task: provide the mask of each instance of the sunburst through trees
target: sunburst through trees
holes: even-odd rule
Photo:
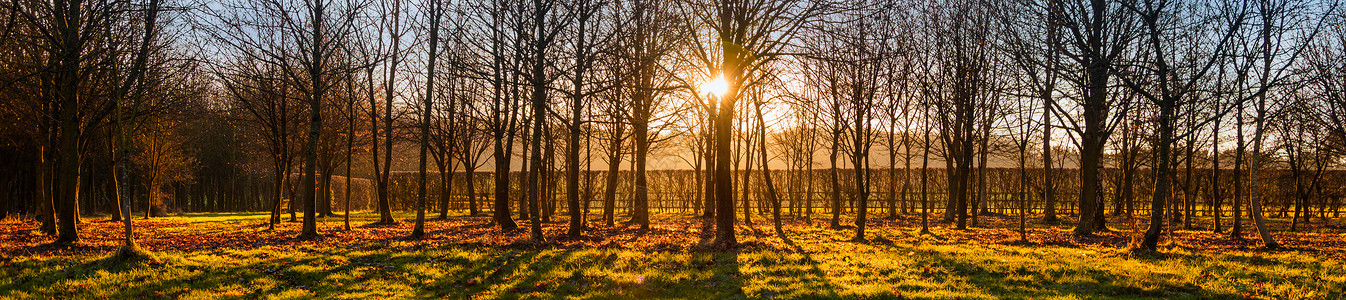
[[[257,230],[312,241],[359,232],[399,231],[411,241],[433,241],[441,235],[491,232],[527,245],[604,245],[634,229],[628,244],[672,235],[669,225],[696,236],[695,248],[721,252],[762,247],[764,235],[795,247],[824,231],[846,236],[830,243],[891,244],[905,230],[926,239],[1005,231],[1005,239],[1027,246],[1068,234],[1070,240],[1149,252],[1165,250],[1203,230],[1234,243],[1293,250],[1319,244],[1295,231],[1342,237],[1337,218],[1346,195],[1346,11],[1334,0],[1063,1],[757,0],[424,0],[14,1],[0,5],[0,125],[0,216],[31,226],[32,235],[62,246],[88,244],[86,228],[104,217],[120,222],[124,253],[153,257],[136,244],[144,220],[204,213],[258,213]]]

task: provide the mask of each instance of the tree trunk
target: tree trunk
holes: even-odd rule
[[[53,177],[49,169],[54,167],[51,157],[52,151],[50,146],[40,146],[38,150],[39,156],[36,165],[37,174],[35,176],[38,180],[36,197],[38,204],[35,214],[40,223],[39,227],[39,231],[48,234],[57,234],[57,230],[55,216],[55,208],[54,201],[55,197],[53,181]],[[48,122],[43,122],[44,126],[40,129],[49,145],[50,142],[50,133],[46,130]]]
[[[1096,214],[1095,209],[1102,210],[1097,205],[1099,201],[1099,170],[1104,149],[1107,138],[1104,126],[1107,110],[1107,89],[1108,71],[1107,66],[1100,63],[1094,63],[1087,68],[1089,84],[1085,101],[1084,118],[1085,128],[1081,139],[1080,182],[1081,188],[1079,196],[1080,218],[1074,230],[1074,235],[1088,236],[1093,234]]]
[[[742,180],[741,198],[743,210],[743,221],[747,226],[752,227],[751,210],[752,206],[750,202],[750,187],[753,170],[753,163],[755,155],[754,146],[754,133],[749,128],[744,128],[745,135],[742,147],[738,149],[738,154],[746,158],[743,166],[743,171],[741,175]],[[744,126],[747,127],[747,122],[744,122]]]
[[[1020,240],[1024,242],[1028,241],[1026,234],[1026,212],[1027,205],[1026,200],[1027,194],[1027,175],[1026,163],[1027,153],[1026,151],[1028,144],[1026,140],[1019,146],[1019,189],[1017,194],[1019,218],[1019,224]]]
[[[612,152],[609,157],[609,166],[606,180],[603,213],[603,220],[606,226],[610,227],[614,226],[616,194],[619,181],[619,173],[622,154],[620,150],[620,140],[614,140],[611,146]],[[620,131],[618,131],[617,136],[620,136]]]
[[[80,96],[80,64],[83,52],[82,31],[84,17],[81,2],[73,2],[60,9],[56,10],[58,23],[55,33],[60,40],[56,48],[57,69],[55,79],[57,94],[57,111],[56,118],[59,123],[59,140],[54,178],[55,205],[60,217],[57,221],[58,244],[72,244],[77,242],[79,238],[76,225],[80,171],[81,154],[79,147],[81,143],[80,132],[81,121],[79,116],[82,103]]]
[[[439,1],[431,1],[430,14],[430,33],[425,92],[420,127],[420,137],[418,155],[419,159],[418,168],[418,185],[417,218],[410,236],[414,238],[424,237],[425,217],[428,194],[427,183],[427,153],[429,146],[429,126],[432,115],[436,61],[438,57],[439,23],[440,14]],[[443,168],[441,168],[441,176],[443,176]]]
[[[771,171],[768,164],[766,142],[766,126],[761,108],[762,104],[761,101],[754,101],[754,105],[758,123],[759,139],[758,144],[762,175],[763,180],[767,189],[767,195],[772,205],[773,226],[778,236],[783,239],[788,240],[783,229],[781,221],[780,204],[780,199],[775,188],[771,175]]]
[[[345,180],[344,204],[343,207],[344,212],[343,217],[344,228],[347,232],[351,230],[350,221],[350,202],[352,187],[351,189],[352,179],[351,166],[353,162],[352,158],[353,154],[353,142],[355,126],[354,121],[354,111],[353,102],[351,102],[350,112],[351,114],[348,120],[348,127],[350,128],[351,132],[347,134],[347,142]]]
[[[1265,247],[1269,249],[1274,249],[1281,248],[1279,244],[1270,233],[1269,229],[1265,222],[1260,201],[1261,193],[1259,182],[1261,162],[1259,158],[1262,156],[1262,144],[1263,134],[1265,130],[1265,120],[1266,116],[1264,106],[1265,96],[1258,98],[1258,115],[1256,120],[1257,128],[1254,132],[1252,156],[1249,163],[1250,171],[1249,179],[1250,189],[1249,197],[1250,213],[1253,219],[1259,234],[1263,241]]]
[[[505,149],[504,141],[497,139],[494,144],[493,157],[495,157],[495,177],[493,218],[502,231],[511,231],[518,228],[511,215],[509,199],[509,178],[510,174],[509,155]]]
[[[1219,233],[1222,231],[1221,225],[1222,209],[1222,196],[1219,179],[1220,172],[1219,143],[1220,117],[1216,117],[1212,129],[1213,136],[1212,151],[1212,168],[1210,186],[1211,193],[1213,200],[1213,225],[1212,232]]]
[[[1241,177],[1245,176],[1242,169],[1245,146],[1245,142],[1243,136],[1243,129],[1244,125],[1243,118],[1243,106],[1241,101],[1237,106],[1236,131],[1236,145],[1234,163],[1235,180],[1233,182],[1233,187],[1232,224],[1230,235],[1232,239],[1238,240],[1242,240],[1242,198],[1244,194]]]
[[[714,179],[715,174],[716,164],[715,157],[716,159],[715,151],[713,147],[715,142],[713,134],[706,134],[705,141],[702,153],[704,157],[705,165],[704,183],[703,187],[704,191],[703,202],[703,217],[710,218],[715,217],[717,204],[715,199],[716,193],[715,185],[718,181]],[[706,122],[714,122],[712,118]],[[711,114],[715,113],[712,110]]]
[[[530,212],[528,209],[528,203],[529,199],[526,195],[528,188],[528,179],[534,171],[530,162],[531,157],[531,147],[536,147],[531,137],[534,130],[531,124],[527,124],[524,128],[522,142],[521,171],[519,175],[520,185],[519,187],[516,207],[518,210],[518,216],[520,220],[525,220],[530,219]]]
[[[741,71],[733,59],[738,56],[738,49],[731,47],[723,47],[724,79],[730,83],[726,92],[720,96],[719,112],[715,123],[715,169],[714,178],[716,210],[716,235],[714,243],[722,247],[733,247],[738,244],[735,233],[735,221],[733,197],[733,175],[731,174],[730,151],[732,147],[731,138],[733,131],[734,106],[737,100],[738,87],[736,85],[740,74],[735,73]],[[721,41],[727,45],[728,41]]]
[[[807,165],[805,178],[806,182],[804,202],[805,210],[804,212],[806,224],[812,224],[813,201],[814,191],[813,192],[814,180],[813,153],[810,151]],[[813,138],[811,130],[810,139]]]
[[[865,127],[868,125],[863,123],[864,118],[857,118],[855,123],[856,129],[853,146],[854,152],[852,159],[855,172],[855,187],[857,195],[855,198],[858,204],[856,211],[856,234],[853,240],[858,241],[864,241],[867,222],[867,213],[869,201],[869,167],[868,152],[869,148],[865,144],[865,137],[870,129]]]
[[[1055,212],[1055,187],[1053,181],[1054,175],[1052,169],[1051,128],[1051,116],[1052,98],[1050,92],[1043,92],[1044,107],[1043,118],[1043,134],[1042,138],[1043,148],[1043,186],[1044,214],[1043,223],[1054,224],[1059,222]]]
[[[839,177],[837,165],[837,155],[839,151],[840,136],[839,132],[834,130],[832,136],[832,144],[829,153],[831,189],[831,211],[832,215],[830,223],[830,227],[835,229],[841,227],[840,223],[841,201]]]
[[[634,136],[636,147],[633,160],[634,170],[634,193],[635,191],[633,221],[640,226],[640,232],[646,232],[649,228],[649,216],[648,183],[646,175],[646,160],[649,149],[648,130],[648,124],[646,120],[640,120],[633,122]]]
[[[579,172],[580,166],[579,154],[580,144],[580,119],[582,116],[582,100],[577,99],[575,100],[577,108],[575,108],[569,128],[570,133],[567,139],[566,163],[567,169],[566,184],[567,188],[566,193],[569,217],[568,224],[567,236],[572,239],[577,239],[582,235],[584,227],[582,211],[580,205],[580,196],[579,192],[580,188]]]
[[[1184,204],[1183,225],[1185,230],[1191,230],[1191,220],[1194,216],[1194,208],[1196,199],[1195,194],[1196,187],[1193,183],[1194,181],[1193,164],[1195,141],[1195,135],[1188,138],[1186,153],[1184,184]],[[1189,120],[1189,124],[1194,123],[1194,120]],[[1192,118],[1193,114],[1189,114],[1189,119]]]
[[[930,232],[928,225],[929,208],[928,189],[928,175],[930,148],[930,135],[927,131],[924,136],[922,160],[920,185],[921,201],[921,234],[929,234]],[[928,125],[928,115],[925,123]]]
[[[1163,99],[1159,105],[1160,112],[1159,121],[1159,138],[1156,142],[1156,159],[1158,163],[1155,168],[1155,187],[1152,194],[1150,223],[1142,241],[1141,248],[1152,251],[1156,250],[1159,238],[1163,231],[1164,223],[1164,207],[1172,194],[1171,187],[1172,179],[1171,154],[1171,147],[1173,139],[1173,118],[1175,108],[1171,99]],[[1166,95],[1162,97],[1170,97]]]
[[[539,205],[540,199],[539,174],[542,168],[542,158],[541,147],[543,128],[546,116],[546,96],[545,92],[546,86],[541,84],[543,77],[543,63],[540,58],[534,66],[534,73],[533,110],[533,126],[530,149],[532,158],[529,162],[530,164],[524,197],[527,201],[528,218],[530,222],[530,238],[536,243],[544,243],[546,240],[541,230]]]
[[[895,118],[890,118],[889,129],[887,132],[888,142],[888,160],[889,167],[888,171],[887,194],[887,206],[888,214],[887,219],[892,220],[896,220],[896,208],[897,206],[895,181],[896,175],[895,169],[896,157],[896,143],[894,140],[896,123]]]

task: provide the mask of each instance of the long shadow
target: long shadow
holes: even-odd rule
[[[785,233],[777,232],[777,236],[788,246],[789,250],[764,249],[748,252],[738,249],[715,250],[704,252],[693,252],[692,264],[699,269],[710,269],[710,274],[693,282],[693,286],[711,291],[710,295],[696,294],[675,294],[670,296],[694,296],[714,299],[737,298],[788,298],[823,299],[844,299],[848,298],[837,293],[839,288],[832,284],[811,253],[803,249]],[[703,229],[703,244],[713,237],[712,231]],[[752,285],[753,290],[745,290],[749,279],[761,280]],[[749,257],[745,262],[744,255]]]
[[[463,299],[488,295],[509,299],[529,295],[543,298],[565,296],[575,298],[623,298],[651,296],[651,291],[668,292],[658,288],[666,284],[655,278],[633,282],[619,279],[601,272],[595,274],[585,272],[596,268],[611,268],[618,260],[618,254],[604,251],[594,252],[564,251],[543,254],[543,252],[510,250],[502,252],[486,261],[475,261],[460,257],[447,260],[450,264],[472,265],[476,267],[440,277],[433,283],[425,286],[423,298],[441,298]]]
[[[316,272],[305,272],[290,270],[292,266],[314,265],[327,257],[326,253],[292,261],[262,260],[248,264],[228,266],[214,265],[177,258],[169,258],[161,262],[129,262],[107,258],[90,260],[82,263],[72,263],[72,259],[62,262],[45,262],[43,266],[29,266],[31,270],[42,270],[31,276],[22,276],[20,280],[0,285],[0,296],[11,295],[16,292],[41,295],[45,293],[53,293],[48,296],[69,297],[73,294],[99,290],[112,290],[109,294],[97,295],[115,299],[127,299],[165,297],[180,297],[184,294],[195,291],[207,291],[264,278],[270,278],[284,283],[267,288],[251,289],[248,285],[241,286],[243,294],[266,295],[278,293],[293,287],[311,286],[338,272],[349,270],[349,265]],[[86,280],[90,274],[102,274],[106,276],[141,274],[146,270],[158,270],[171,269],[177,271],[152,275],[138,275],[126,281],[93,283],[102,287],[82,285],[88,289],[65,291],[44,290],[43,287],[53,287],[64,280]],[[337,296],[329,293],[315,293],[320,298]],[[52,267],[53,263],[64,267]]]
[[[799,280],[801,284],[807,280],[808,288],[805,289],[810,293],[804,296],[803,291],[798,291],[798,295],[791,295],[795,298],[842,298],[836,292],[838,288],[828,280],[825,272],[818,266],[818,262],[809,252],[804,250],[792,240],[782,234],[783,241],[796,253],[803,257],[797,261],[808,266],[806,274],[780,274],[783,275],[796,275],[789,277]],[[762,292],[758,295],[769,298],[786,291],[772,290]],[[817,293],[821,290],[822,294]]]
[[[155,266],[60,258],[54,260],[18,262],[5,266],[3,274],[15,274],[14,267],[25,272],[8,282],[0,281],[0,297],[28,294],[42,295],[54,292],[45,288],[59,286],[64,280],[85,280],[94,273],[129,274],[169,267],[178,272],[116,282],[92,282],[114,298],[142,298],[163,296],[180,297],[193,290],[213,291],[238,285],[251,296],[275,295],[297,289],[307,289],[315,299],[381,292],[377,282],[384,281],[410,288],[415,297],[465,299],[490,290],[493,297],[512,298],[526,297],[625,298],[663,297],[674,298],[788,298],[843,299],[858,295],[841,295],[812,254],[790,240],[791,254],[771,250],[690,252],[690,261],[682,264],[677,257],[645,256],[659,261],[620,260],[620,251],[597,250],[555,251],[520,249],[481,249],[465,251],[457,246],[409,252],[395,251],[357,251],[318,245],[296,249],[305,253],[281,259],[266,251],[247,251],[240,253],[213,253],[224,261],[239,255],[264,255],[242,265],[214,265],[210,262],[171,261]],[[1072,297],[1236,298],[1242,295],[1211,291],[1195,285],[1163,283],[1137,287],[1134,282],[1115,279],[1128,275],[1097,268],[1045,268],[1046,271],[990,260],[972,260],[932,253],[919,256],[919,264],[937,268],[922,276],[943,282],[961,282],[978,290],[964,291],[992,295],[1034,295]],[[597,275],[613,271],[652,275],[638,282],[631,278]],[[930,289],[917,284],[901,283],[892,287],[907,294]],[[916,250],[911,245],[875,245],[882,252],[901,252]],[[687,278],[635,271],[630,268],[666,271],[682,269]],[[1230,258],[1259,266],[1275,262],[1254,256]],[[259,280],[275,282],[269,287],[252,287],[247,283]],[[1162,257],[1141,260],[1188,260],[1196,257]],[[865,298],[901,298],[891,294],[872,294]],[[424,275],[427,269],[444,275]],[[345,283],[346,287],[332,287],[335,282]],[[59,290],[53,296],[63,296]]]
[[[475,262],[468,258],[461,257],[450,259],[449,263],[457,263],[461,265],[475,265],[475,267],[455,272],[451,276],[442,276],[433,284],[425,286],[435,293],[435,295],[458,299],[472,298],[472,295],[487,291],[504,280],[507,284],[510,279],[506,275],[515,273],[519,270],[528,267],[525,262],[534,260],[538,256],[538,251],[514,250],[498,252],[499,256],[491,256],[487,262]]]
[[[527,275],[523,279],[511,280],[503,285],[508,295],[521,295],[535,293],[543,293],[550,294],[557,293],[569,295],[574,295],[580,290],[574,289],[576,283],[600,281],[600,278],[586,278],[581,269],[573,270],[570,276],[566,277],[566,282],[554,282],[547,280],[550,274],[560,266],[568,265],[574,252],[567,251],[561,252],[557,255],[548,255],[542,258],[536,250],[525,255],[530,263],[520,265]],[[453,295],[466,297],[471,295]]]
[[[743,294],[744,279],[739,260],[739,250],[730,250],[693,253],[688,266],[696,271],[691,271],[692,281],[687,284],[697,290],[679,290],[667,295],[673,298],[680,298],[699,297],[707,299],[723,299],[751,297]]]
[[[1129,274],[1116,274],[1097,268],[1049,268],[1040,274],[1022,265],[1014,266],[1007,262],[985,261],[971,262],[935,253],[925,256],[929,262],[923,267],[936,267],[928,272],[922,271],[923,275],[947,281],[965,282],[972,286],[981,288],[980,292],[991,295],[1003,295],[1007,294],[1052,296],[1072,298],[1119,297],[1223,299],[1239,298],[1243,295],[1206,290],[1193,284],[1148,286],[1143,288],[1129,285],[1116,279],[1129,276]],[[906,284],[902,284],[895,288],[905,291],[920,291],[929,287]],[[892,246],[884,251],[917,251],[913,248],[903,248]],[[1061,283],[1060,278],[1081,277],[1088,279]]]

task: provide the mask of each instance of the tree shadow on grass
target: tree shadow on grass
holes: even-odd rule
[[[1211,291],[1190,283],[1182,284],[1168,284],[1162,283],[1152,286],[1136,286],[1137,283],[1155,283],[1151,281],[1129,282],[1122,278],[1130,278],[1133,274],[1120,274],[1094,267],[1074,268],[1052,268],[1034,269],[1030,266],[1012,264],[1024,262],[1004,262],[991,260],[971,261],[938,253],[928,253],[924,258],[922,276],[947,282],[961,282],[980,289],[973,292],[991,295],[1034,295],[1076,298],[1117,297],[1225,299],[1242,297],[1237,294]],[[895,288],[905,291],[921,291],[929,287],[905,283]],[[896,246],[889,251],[898,250]],[[908,247],[907,251],[916,251]]]
[[[415,294],[423,298],[441,298],[466,299],[494,288],[498,285],[511,283],[512,275],[522,269],[527,269],[526,262],[535,260],[538,255],[537,251],[510,250],[498,252],[499,255],[490,255],[482,257],[475,257],[459,255],[439,255],[433,258],[426,256],[423,260],[433,260],[430,267],[442,271],[449,271],[444,274],[410,278],[409,287],[415,290]],[[397,274],[411,274],[421,271],[410,268],[407,263],[397,264]]]
[[[791,262],[789,257],[778,255],[779,259],[773,261],[767,260],[758,261],[768,270],[765,275],[770,276],[766,283],[770,286],[757,293],[756,297],[769,298],[776,297],[826,299],[830,298],[841,299],[847,298],[837,293],[838,288],[828,279],[828,275],[818,266],[818,262],[809,252],[804,250],[791,239],[786,236],[781,236],[782,240],[799,258]]]
[[[423,286],[419,294],[424,298],[442,298],[463,299],[485,296],[512,298],[527,296],[547,298],[559,298],[563,296],[583,298],[599,298],[620,296],[619,291],[625,292],[627,296],[631,296],[630,283],[617,280],[613,277],[586,273],[588,269],[612,263],[616,260],[616,255],[606,255],[601,252],[588,252],[596,255],[579,255],[574,251],[559,251],[551,252],[520,250],[506,250],[480,259],[460,256],[447,258],[444,262],[452,265],[473,267],[463,269],[438,277],[434,282]]]

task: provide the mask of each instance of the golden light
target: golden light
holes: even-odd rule
[[[722,74],[713,80],[703,83],[700,88],[703,93],[709,93],[717,97],[722,97],[724,93],[726,93],[728,88],[727,83],[724,79]]]

